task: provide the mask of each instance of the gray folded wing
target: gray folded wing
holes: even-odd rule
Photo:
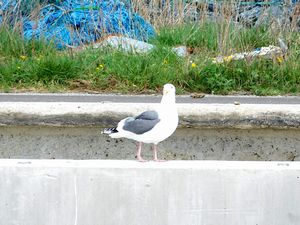
[[[132,117],[128,117],[130,118],[126,119],[123,127],[123,130],[129,131],[136,134],[142,134],[151,130],[160,120],[157,112],[155,111],[145,111],[138,116],[134,118]]]

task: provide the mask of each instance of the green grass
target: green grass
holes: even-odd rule
[[[109,49],[89,49],[77,52],[56,50],[52,45],[41,41],[24,41],[20,35],[4,26],[0,27],[0,89],[5,92],[22,90],[47,91],[53,92],[68,91],[95,91],[102,92],[106,91],[127,93],[132,92],[138,93],[152,91],[156,92],[166,83],[172,83],[176,85],[179,93],[198,92],[221,94],[228,94],[238,92],[261,95],[298,94],[300,90],[300,34],[291,32],[283,34],[272,32],[268,27],[250,28],[239,28],[232,25],[224,25],[208,23],[194,25],[180,25],[173,27],[162,27],[158,30],[159,35],[150,42],[156,45],[155,51],[145,54],[131,54]],[[282,63],[262,58],[249,61],[233,61],[220,64],[214,64],[211,59],[219,55],[227,55],[237,52],[248,51],[262,46],[277,45],[277,39],[279,35],[284,36],[289,46],[288,55]],[[186,58],[182,58],[173,53],[170,47],[185,45],[194,48],[194,54]]]

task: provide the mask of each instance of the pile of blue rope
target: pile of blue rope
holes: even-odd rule
[[[39,10],[37,19],[30,19],[30,12],[25,12],[21,10],[21,14],[16,0],[4,0],[0,4],[0,9],[3,12],[9,12],[11,17],[17,17],[23,26],[23,34],[25,38],[29,40],[42,38],[48,41],[53,41],[57,48],[64,48],[67,46],[76,46],[93,42],[108,35],[122,35],[139,40],[146,41],[151,37],[155,36],[155,29],[139,15],[133,11],[129,2],[122,2],[118,0],[43,0],[42,3],[46,3],[44,7]],[[2,19],[0,17],[0,25]]]

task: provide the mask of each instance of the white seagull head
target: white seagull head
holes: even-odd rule
[[[163,90],[163,96],[161,102],[162,103],[167,104],[171,104],[175,103],[175,96],[176,90],[174,86],[175,85],[169,84],[165,84]]]
[[[176,90],[174,85],[167,83],[169,84],[165,84],[163,90],[163,95],[175,95]]]

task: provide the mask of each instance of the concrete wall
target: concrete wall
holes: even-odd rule
[[[300,225],[300,162],[235,162],[213,161],[174,161],[163,163],[140,163],[133,161],[101,161],[97,160],[79,161],[51,160],[0,160],[0,225],[122,225],[126,224],[135,225],[251,225]]]
[[[133,141],[124,139],[114,140],[100,133],[102,128],[115,126],[123,118],[132,115],[137,115],[144,110],[155,109],[159,104],[127,103],[112,103],[106,102],[94,103],[72,102],[2,102],[0,109],[0,158],[21,158],[60,159],[64,158],[71,159],[134,159],[136,146]],[[240,105],[228,104],[177,104],[180,118],[179,127],[174,135],[159,145],[161,157],[168,159],[206,159],[229,160],[300,160],[300,105],[244,104]],[[148,145],[142,153],[148,158],[152,155]]]
[[[179,128],[170,138],[159,144],[159,156],[167,159],[230,160],[300,160],[300,130],[292,129],[283,130],[275,129],[251,129],[247,130],[231,129],[205,129]],[[112,139],[105,135],[100,134],[101,127],[58,127],[36,126],[0,126],[0,158],[63,159],[134,159],[136,151],[136,147],[134,141],[123,139]],[[142,154],[148,159],[152,159],[152,152],[149,145],[144,145]]]

